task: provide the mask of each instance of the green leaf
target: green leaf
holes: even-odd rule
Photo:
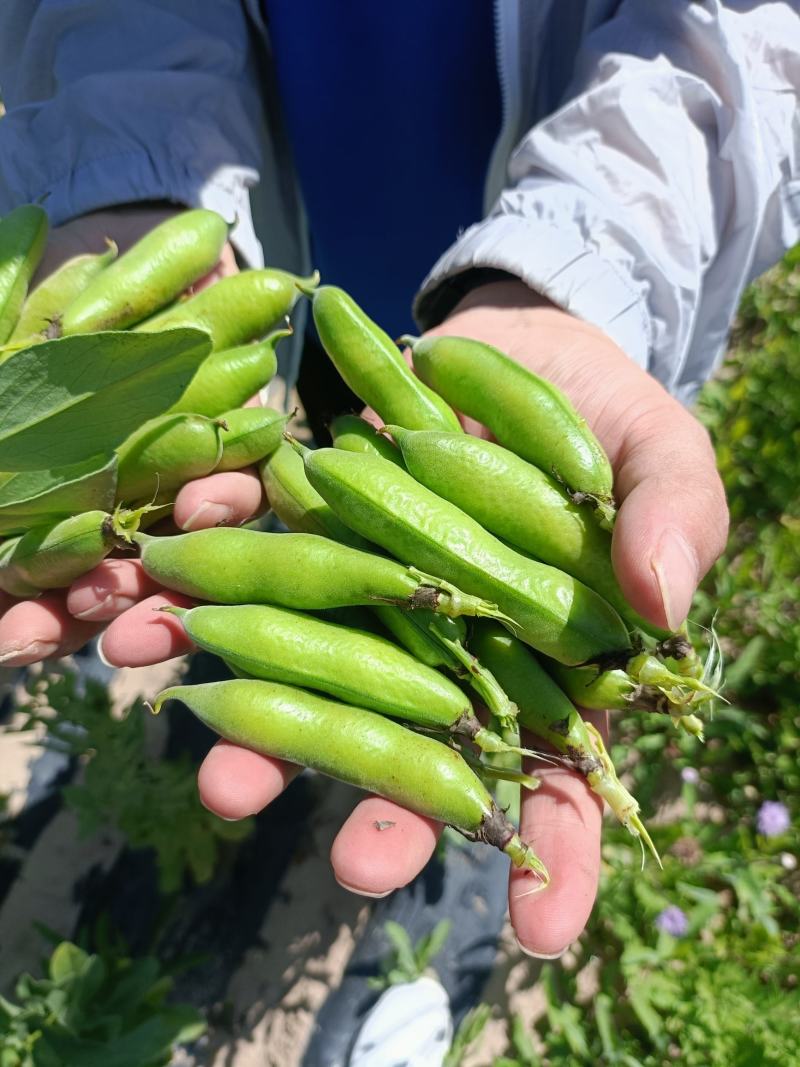
[[[413,947],[406,931],[401,925],[389,919],[384,925],[384,931],[395,951],[397,966],[410,978],[417,977],[419,973]]]
[[[459,1067],[468,1049],[477,1039],[484,1029],[491,1015],[491,1007],[487,1004],[481,1003],[466,1014],[456,1032],[449,1050],[443,1062],[442,1067]]]
[[[211,342],[205,331],[177,329],[155,334],[113,332],[65,337],[16,352],[0,366],[0,467],[8,471],[38,470],[60,465],[79,463],[100,453],[107,455],[142,423],[166,410],[180,397],[203,359],[210,353]]]
[[[0,534],[20,533],[36,525],[80,512],[94,510],[110,511],[114,504],[117,473],[117,456],[99,455],[77,464],[45,470],[16,472],[0,475]]]
[[[511,1038],[514,1051],[521,1061],[527,1064],[534,1064],[538,1062],[539,1058],[536,1053],[533,1043],[525,1028],[525,1025],[521,1016],[517,1014],[512,1017],[511,1030]]]
[[[416,949],[416,956],[418,969],[422,972],[441,950],[445,943],[452,927],[452,921],[443,918],[428,935],[422,938]]]

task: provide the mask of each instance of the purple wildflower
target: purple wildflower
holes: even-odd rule
[[[680,907],[672,905],[660,912],[655,921],[656,927],[661,931],[667,933],[676,938],[683,937],[687,932],[689,923],[686,915]]]
[[[684,767],[681,772],[681,778],[685,783],[694,785],[698,783],[700,779],[699,771],[693,767]]]
[[[761,806],[757,814],[757,828],[759,833],[767,837],[777,836],[785,832],[790,827],[790,817],[788,809],[783,803],[774,801],[765,801]]]

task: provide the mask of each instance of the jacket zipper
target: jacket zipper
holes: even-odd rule
[[[519,35],[520,27],[519,6],[520,0],[494,0],[494,20],[496,65],[501,97],[501,127],[490,158],[484,188],[484,215],[488,214],[494,202],[504,186],[507,161],[511,151],[519,118],[520,97],[519,74]]]

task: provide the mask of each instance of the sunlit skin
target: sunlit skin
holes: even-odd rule
[[[519,282],[503,281],[472,290],[434,332],[468,336],[492,344],[563,389],[588,422],[612,461],[619,511],[612,543],[613,565],[622,588],[634,609],[657,626],[673,628],[685,619],[697,584],[724,548],[728,524],[727,509],[709,438],[696,419],[598,329],[549,304]],[[143,665],[186,653],[191,648],[176,618],[152,610],[165,603],[188,604],[187,598],[159,591],[134,559],[108,559],[64,592],[8,607],[0,620],[0,662],[16,666],[74,650],[106,625],[101,651],[111,665]],[[528,894],[529,879],[512,869],[509,886],[510,916],[522,949],[547,957],[560,955],[583,930],[596,896],[600,862],[601,804],[582,776],[563,767],[528,764],[544,781],[538,792],[523,797],[521,833],[549,868],[552,884],[542,893]],[[332,845],[331,861],[337,881],[358,894],[380,897],[410,882],[429,861],[442,827],[380,798],[370,796],[358,803]],[[259,812],[284,790],[299,769],[220,741],[208,753],[197,774],[203,804],[229,820]],[[180,530],[243,523],[266,506],[257,474],[252,470],[210,476],[182,487],[175,500],[174,523]],[[44,273],[72,254],[101,249],[103,237],[112,235],[123,249],[169,210],[142,208],[129,211],[99,212],[56,230],[43,269]],[[219,266],[202,285],[236,271],[232,249],[226,248]],[[391,835],[375,829],[376,820],[394,822]],[[481,428],[464,420],[468,432],[481,433]],[[604,713],[592,719],[605,732]]]

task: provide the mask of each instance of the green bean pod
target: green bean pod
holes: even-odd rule
[[[516,866],[535,872],[544,888],[549,879],[545,866],[520,838],[477,777],[457,752],[436,740],[410,731],[397,723],[358,706],[340,704],[294,688],[268,682],[236,679],[192,686],[175,686],[161,692],[153,705],[156,713],[168,699],[180,700],[211,729],[228,740],[258,752],[312,768],[331,777],[382,796],[417,813],[451,825],[468,838],[490,844],[506,852]]]
[[[191,327],[205,330],[211,338],[214,352],[239,346],[265,336],[287,317],[299,296],[298,284],[313,285],[318,281],[318,274],[307,280],[276,268],[245,271],[222,279],[194,296],[180,301],[135,327],[140,332],[152,332],[181,327]]]
[[[443,337],[403,338],[411,346],[415,368],[420,377],[459,411],[475,419],[488,428],[500,443],[555,477],[566,486],[576,503],[586,502],[596,507],[602,522],[610,526],[614,519],[613,476],[609,461],[600,444],[563,392],[490,345],[467,338]],[[415,429],[400,419],[388,420]]]
[[[128,546],[143,514],[143,509],[129,511],[118,509],[112,514],[101,511],[90,511],[29,530],[22,536],[3,543],[0,549],[0,588],[12,596],[27,597],[48,589],[64,588],[102,561],[113,549]]]
[[[201,648],[215,654],[250,677],[321,691],[346,703],[352,703],[430,730],[443,731],[481,743],[484,735],[489,735],[489,744],[503,746],[502,739],[483,729],[464,693],[440,672],[423,664],[385,638],[361,630],[274,606],[260,605],[223,606],[203,605],[191,609],[173,608],[164,609],[180,618],[188,637]]]
[[[224,412],[218,420],[224,425],[221,437],[222,453],[214,472],[238,470],[261,461],[283,443],[283,433],[292,416],[266,407],[248,407]]]
[[[277,359],[275,348],[279,341],[291,335],[291,327],[286,327],[272,332],[263,340],[213,352],[202,362],[180,399],[169,409],[170,413],[185,412],[205,415],[213,418],[228,410],[240,407],[255,395],[271,381],[277,370]]]
[[[21,597],[37,596],[41,591],[26,580],[13,564],[13,555],[19,545],[23,535],[8,538],[0,542],[0,590],[12,596]]]
[[[315,534],[364,551],[371,551],[375,548],[370,542],[345,526],[311,485],[306,477],[302,458],[288,442],[284,441],[260,466],[260,476],[272,510],[291,532]]]
[[[372,611],[379,621],[406,650],[422,663],[436,669],[450,668],[454,662],[445,645],[432,636],[428,629],[433,620],[441,620],[445,625],[447,640],[457,640],[463,643],[467,641],[467,630],[463,619],[450,619],[422,610],[411,614],[386,605],[376,605]]]
[[[474,596],[466,595],[445,580],[431,576],[387,558],[367,553],[316,535],[300,533],[267,533],[234,527],[200,530],[176,536],[154,537],[140,533],[133,539],[140,545],[143,570],[166,587],[201,600],[227,604],[249,604],[268,603],[300,610],[317,610],[358,605],[371,606],[374,602],[393,603],[411,610],[422,607],[450,616],[502,617],[496,606]]]
[[[583,508],[573,503],[559,482],[503,446],[470,435],[410,430],[390,425],[383,428],[399,445],[407,471],[424,486],[459,507],[497,537],[532,557],[567,572],[604,597],[629,625],[661,640],[669,636],[668,632],[649,623],[630,607],[616,579],[611,560],[611,536]]]
[[[169,303],[192,284],[215,267],[228,237],[229,225],[215,211],[195,209],[181,212],[161,223],[144,236],[130,249],[93,280],[64,310],[61,320],[61,335],[123,329],[138,323]]]
[[[5,344],[15,328],[26,297],[30,281],[43,255],[48,233],[48,221],[46,213],[38,205],[26,204],[15,209],[0,220],[0,345]]]
[[[117,500],[129,503],[163,497],[189,480],[207,475],[216,468],[222,455],[222,422],[197,415],[179,413],[160,416],[145,423],[122,443],[117,450],[118,458]]]
[[[118,253],[117,244],[107,239],[107,252],[81,254],[66,261],[39,284],[30,294],[25,302],[18,322],[9,340],[10,344],[28,340],[37,341],[59,336],[61,318],[67,306],[83,292],[90,282],[113,262]]]
[[[428,666],[447,669],[460,678],[467,680],[490,711],[504,723],[513,721],[517,709],[492,677],[465,648],[466,629],[462,620],[434,614],[423,609],[410,613],[391,605],[375,605],[372,609],[382,623],[403,647]],[[291,531],[316,533],[353,547],[369,550],[375,547],[345,526],[310,484],[306,476],[302,457],[285,441],[261,467],[262,482],[273,510]],[[484,737],[482,747],[488,751],[492,739]]]
[[[421,382],[412,372],[394,342],[364,312],[347,293],[337,287],[325,285],[308,292],[312,300],[314,321],[322,344],[344,381],[363,402],[373,408],[385,422],[395,422],[417,429],[437,428],[457,431],[461,428],[456,415],[444,400]]]
[[[412,560],[498,605],[524,641],[560,662],[574,664],[587,662],[609,653],[633,652],[627,630],[614,609],[597,594],[563,572],[514,552],[456,507],[425,488],[404,471],[377,458],[330,448],[303,452],[307,478],[342,520],[401,560]]]
[[[404,463],[400,451],[388,439],[377,432],[374,427],[363,418],[353,415],[342,415],[333,419],[329,427],[334,447],[363,454],[377,455],[402,467]]]
[[[680,689],[678,685],[670,686],[668,693],[656,686],[635,681],[629,674],[620,669],[600,670],[595,667],[566,667],[553,661],[547,661],[547,669],[572,702],[586,709],[626,711],[637,710],[662,714],[669,714],[676,726],[692,736],[703,737],[703,721],[687,709],[702,706],[708,698],[694,690]]]
[[[493,673],[519,707],[518,725],[546,741],[561,755],[565,764],[585,776],[591,789],[606,801],[622,824],[635,836],[640,837],[661,865],[658,854],[639,816],[639,804],[620,781],[600,735],[592,725],[584,721],[568,698],[524,645],[498,626],[487,624],[476,627],[469,647]]]

